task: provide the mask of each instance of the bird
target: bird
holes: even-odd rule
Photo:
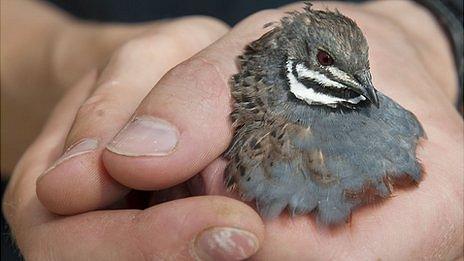
[[[272,28],[258,39],[248,44],[237,58],[238,73],[232,76],[229,84],[232,98],[232,111],[230,115],[234,131],[232,140],[224,155],[228,162],[225,171],[224,182],[228,189],[239,193],[243,200],[254,202],[260,214],[267,219],[277,218],[286,208],[292,216],[314,213],[317,224],[331,226],[350,222],[352,212],[361,206],[392,197],[394,186],[405,184],[418,184],[423,178],[424,170],[416,155],[416,149],[425,132],[416,116],[393,100],[374,88],[370,70],[367,41],[361,30],[353,20],[337,11],[313,9],[307,2],[302,10],[291,12],[279,21],[264,26]]]

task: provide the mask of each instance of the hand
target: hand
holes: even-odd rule
[[[2,98],[1,107],[2,112],[1,125],[1,149],[9,153],[1,153],[1,174],[3,178],[11,174],[20,157],[40,132],[49,114],[70,86],[76,82],[83,74],[92,69],[96,68],[100,70],[106,66],[112,53],[129,40],[151,31],[152,33],[164,27],[164,32],[157,32],[165,38],[167,27],[163,26],[170,22],[165,20],[134,24],[97,23],[75,19],[62,10],[44,1],[21,1],[7,0],[0,2],[1,6],[1,44],[2,48],[1,63],[1,94]]]
[[[121,260],[129,260],[179,258],[190,256],[195,251],[208,251],[208,240],[222,239],[226,244],[228,240],[235,240],[238,252],[228,253],[245,257],[256,251],[263,234],[263,225],[258,215],[244,203],[223,197],[210,196],[180,200],[159,205],[142,211],[136,209],[92,211],[110,205],[128,193],[129,189],[116,182],[106,173],[99,159],[106,143],[129,118],[132,112],[156,82],[172,67],[205,47],[225,33],[227,29],[223,24],[210,18],[190,17],[165,22],[142,35],[129,41],[116,51],[98,78],[95,71],[88,74],[66,95],[56,108],[41,134],[25,154],[15,170],[5,196],[3,208],[18,245],[26,259],[37,260],[49,260],[55,258],[61,260],[114,260],[114,256]],[[82,139],[83,136],[98,138],[99,145],[91,152],[62,161],[54,169],[51,163],[62,153],[63,147]],[[58,213],[86,213],[66,217],[53,214],[38,201],[35,190],[36,179],[51,166],[51,170],[36,182],[52,187],[49,191],[38,188],[37,192],[51,209]],[[73,148],[90,150],[96,144],[92,142]],[[78,186],[83,190],[65,192],[72,186]],[[131,208],[121,200],[119,208]],[[50,197],[57,196],[63,200],[55,200]],[[53,182],[63,180],[63,184]],[[54,179],[57,174],[63,177]]]
[[[376,205],[366,207],[355,212],[351,224],[332,231],[326,231],[315,226],[312,217],[303,216],[292,219],[284,216],[276,220],[266,222],[266,240],[255,258],[267,260],[294,259],[332,259],[340,257],[344,259],[401,259],[434,258],[453,259],[462,253],[462,182],[459,172],[462,167],[462,148],[458,147],[463,140],[461,134],[462,122],[445,93],[452,97],[453,71],[451,57],[446,48],[446,43],[430,16],[410,3],[388,1],[364,5],[361,9],[348,5],[335,4],[341,11],[356,20],[365,33],[371,48],[370,59],[375,83],[378,89],[390,96],[415,113],[426,129],[429,138],[418,151],[428,175],[418,188],[398,192],[398,196]],[[113,128],[99,128],[101,124],[81,123],[77,117],[68,144],[87,138],[102,140],[97,150],[89,150],[61,162],[38,181],[38,195],[47,208],[61,214],[79,213],[107,206],[121,197],[117,193],[109,200],[102,200],[100,196],[112,186],[99,181],[107,174],[127,187],[150,190],[166,189],[183,182],[201,171],[206,193],[222,193],[219,174],[224,163],[217,159],[227,146],[231,135],[228,119],[229,99],[227,81],[236,70],[233,61],[247,43],[255,39],[266,31],[261,26],[270,21],[275,21],[285,14],[281,11],[264,11],[250,17],[242,22],[223,38],[191,59],[172,70],[159,82],[136,110],[134,115],[157,117],[169,122],[168,127],[161,127],[164,121],[150,122],[137,121],[121,133],[130,134],[129,130],[136,131],[134,137],[159,138],[148,134],[157,132],[171,138],[169,143],[162,144],[165,151],[147,151],[146,140],[135,139],[128,143],[120,133],[109,146],[109,150],[100,149],[114,136]],[[415,28],[409,19],[419,19],[428,26]],[[101,152],[107,173],[98,168]],[[261,239],[261,231],[250,226],[249,230]],[[408,17],[397,17],[398,10],[407,11]],[[189,199],[180,199],[166,204],[175,204]],[[168,130],[174,125],[178,131],[159,131]],[[168,154],[163,156],[146,156],[161,153]],[[175,191],[185,192],[181,185]],[[403,74],[396,75],[401,65]],[[428,28],[426,33],[421,32],[420,28]],[[429,41],[428,37],[435,38],[436,42]],[[124,105],[117,110],[126,111]],[[90,110],[87,115],[93,115],[94,110]],[[162,204],[146,210],[167,205]],[[101,108],[115,108],[110,105]],[[149,132],[142,136],[147,128]]]

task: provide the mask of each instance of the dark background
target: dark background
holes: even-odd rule
[[[138,22],[189,15],[203,15],[212,16],[220,19],[231,25],[236,23],[256,11],[268,8],[273,8],[290,3],[295,2],[291,0],[166,0],[162,1],[138,0],[81,0],[77,1],[55,0],[49,0],[49,1],[77,16],[86,19],[102,21],[133,22]]]

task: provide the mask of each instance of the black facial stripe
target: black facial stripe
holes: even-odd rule
[[[292,74],[296,77],[294,78],[298,78],[298,74],[296,69],[297,63],[294,62],[292,65]]]
[[[359,96],[360,95],[346,88],[341,88],[326,86],[324,86],[320,84],[312,79],[308,78],[298,78],[299,83],[300,82],[308,88],[312,89],[316,92],[343,99],[350,99],[355,98]]]

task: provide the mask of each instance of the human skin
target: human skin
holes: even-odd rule
[[[94,99],[100,94],[102,98],[114,100],[107,92],[117,92],[127,99],[120,101],[132,103],[134,108],[160,78],[171,68],[207,46],[228,31],[228,27],[218,20],[204,17],[186,17],[148,24],[125,27],[118,25],[99,26],[85,33],[96,36],[104,32],[104,42],[109,43],[115,50],[109,61],[105,61],[103,54],[101,60],[88,61],[82,60],[68,66],[86,72],[84,77],[73,87],[56,108],[42,133],[24,155],[11,178],[9,188],[5,195],[4,212],[11,226],[12,232],[24,256],[29,260],[49,260],[54,257],[60,260],[77,259],[105,260],[116,255],[121,260],[160,257],[191,256],[193,242],[219,234],[235,235],[243,230],[242,234],[250,234],[253,238],[252,252],[256,251],[258,245],[256,235],[263,234],[263,225],[258,215],[249,207],[241,202],[225,198],[208,197],[186,200],[141,213],[137,210],[81,215],[76,219],[64,219],[52,214],[37,201],[34,188],[37,177],[63,147],[63,140],[67,135],[78,110],[84,102],[91,103],[87,98],[91,92]],[[74,58],[73,54],[63,53],[62,49],[72,48],[76,43],[77,37],[82,37],[80,30],[85,24],[72,24],[58,40],[64,46],[55,51],[63,54],[53,54],[59,64],[68,64]],[[122,195],[130,190],[110,180],[114,186],[112,192]],[[14,58],[21,60],[23,54],[11,54],[7,48],[7,53]],[[50,72],[38,71],[34,80],[41,82],[39,76]],[[41,59],[35,61],[38,67],[49,65]],[[97,73],[101,61],[107,63],[101,73]],[[5,73],[11,79],[14,69],[10,67]],[[122,108],[115,108],[114,113],[123,114]],[[190,230],[183,224],[188,217]],[[105,195],[111,197],[111,190],[105,189]],[[107,108],[105,108],[106,117],[112,121]],[[194,209],[199,218],[191,218]],[[108,230],[112,231],[103,238],[99,238]],[[90,46],[79,46],[81,52]],[[127,248],[116,242],[125,242]],[[64,236],[60,234],[62,230],[67,231]],[[63,80],[70,81],[67,77],[61,76]],[[56,147],[50,150],[45,148],[50,146]],[[138,241],[147,242],[140,246]],[[28,192],[26,187],[33,188]],[[151,226],[151,230],[144,229]]]
[[[126,42],[149,30],[154,30],[165,21],[158,21],[135,25],[119,24],[105,24],[79,21],[71,17],[64,12],[42,1],[24,1],[6,0],[0,2],[1,6],[1,35],[0,39],[1,55],[1,139],[1,170],[2,178],[9,176],[20,157],[28,146],[36,137],[39,133],[50,112],[66,91],[88,71],[94,68],[103,69],[111,55]]]
[[[247,43],[257,38],[266,31],[262,26],[283,16],[285,11],[301,7],[293,5],[282,9],[260,12],[244,20],[218,41],[166,73],[139,105],[126,92],[106,91],[105,85],[98,84],[95,92],[86,97],[96,77],[90,73],[60,104],[39,138],[24,156],[14,174],[4,201],[4,210],[23,253],[30,257],[69,259],[80,257],[107,259],[116,256],[123,260],[139,255],[148,259],[173,257],[192,259],[191,252],[186,250],[197,234],[210,226],[235,227],[252,233],[261,250],[252,257],[258,260],[323,260],[332,259],[373,260],[413,260],[417,259],[448,260],[462,258],[463,244],[463,184],[463,121],[453,107],[456,82],[452,60],[446,40],[430,15],[412,3],[401,1],[384,1],[355,6],[338,3],[327,4],[357,21],[369,41],[371,68],[376,88],[389,96],[414,113],[423,124],[428,137],[417,150],[426,172],[424,179],[418,186],[405,190],[396,190],[396,196],[382,202],[355,211],[349,224],[333,229],[318,228],[312,216],[289,217],[285,215],[277,219],[264,221],[265,229],[254,211],[236,200],[219,196],[203,196],[174,200],[142,210],[108,210],[108,206],[122,198],[129,188],[154,190],[174,188],[201,172],[205,194],[224,194],[220,177],[224,163],[219,156],[227,148],[232,133],[228,116],[231,103],[227,81],[237,70],[233,61]],[[110,151],[104,147],[130,118],[135,107],[134,116],[148,115],[164,119],[178,128],[180,138],[173,153],[163,156],[138,156],[113,146]],[[96,138],[99,142],[97,149],[68,158],[38,178],[66,148],[85,138]],[[102,74],[100,82],[116,82],[125,72],[114,70],[114,74]],[[136,71],[139,80],[154,76]],[[136,61],[142,69],[150,59]],[[135,49],[144,57],[145,46]],[[52,214],[48,211],[69,215],[65,217]],[[36,198],[34,183],[38,177]],[[166,216],[173,220],[164,223]]]

